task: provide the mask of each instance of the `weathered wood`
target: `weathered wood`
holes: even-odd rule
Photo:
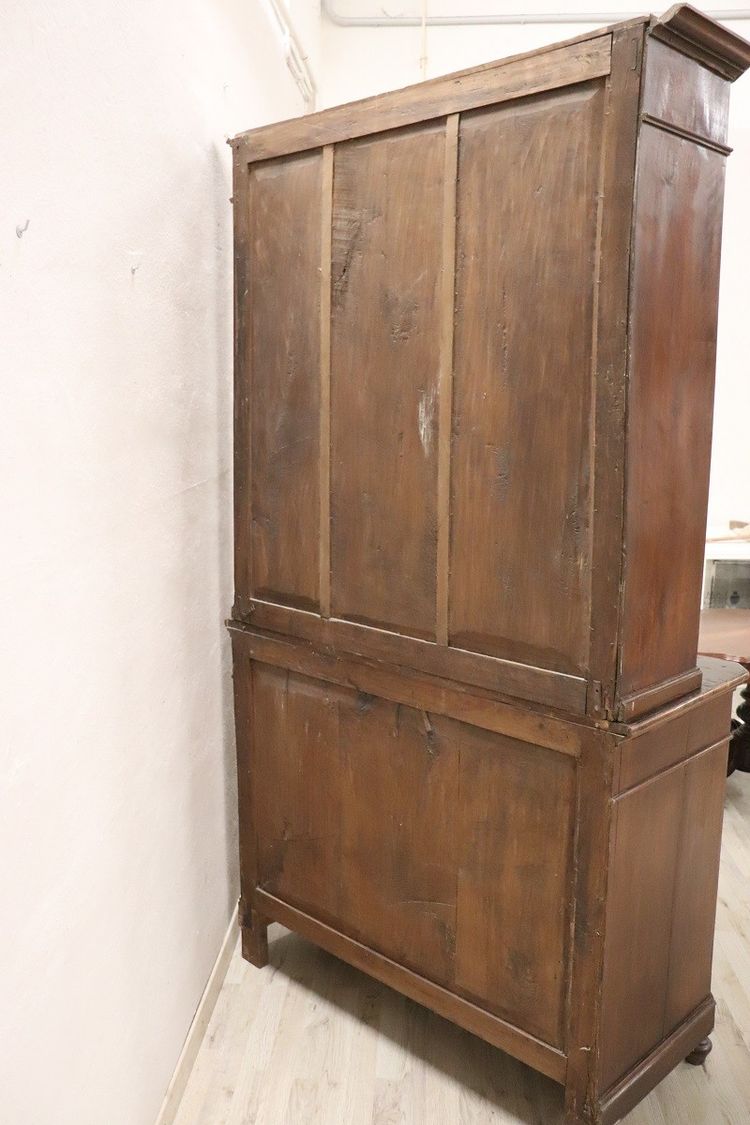
[[[438,421],[437,541],[436,576],[436,640],[442,644],[448,644],[449,586],[451,511],[450,491],[453,401],[454,323],[457,189],[459,114],[454,114],[446,119],[442,251],[441,336]]]
[[[582,678],[425,641],[417,638],[340,619],[325,620],[315,614],[253,598],[241,618],[259,628],[308,640],[320,648],[373,658],[427,671],[432,674],[493,690],[500,694],[532,701],[576,715],[584,715],[586,708],[586,681]]]
[[[554,1080],[561,1081],[565,1066],[564,1056],[557,1050],[527,1034],[480,1007],[395,962],[311,916],[258,889],[254,897],[267,916],[307,937],[321,947],[464,1028],[480,1036],[490,1043],[510,1053]]]
[[[239,134],[232,142],[241,161],[252,162],[285,155],[403,127],[487,105],[492,105],[604,76],[610,71],[610,35],[605,31],[592,36],[578,38],[554,48],[539,50],[441,77],[396,91]]]
[[[334,163],[331,376],[331,509],[332,615],[428,639],[435,637],[437,521],[436,511],[438,378],[440,366],[440,286],[444,185],[444,130],[440,123],[338,146]],[[405,208],[400,200],[409,193],[417,204]]]
[[[594,315],[592,319],[592,370],[595,422],[588,436],[592,446],[590,455],[594,477],[591,546],[591,601],[590,662],[601,685],[601,694],[590,709],[593,714],[614,715],[617,687],[625,481],[625,430],[628,366],[627,324],[628,320],[631,244],[639,108],[644,44],[644,25],[613,31],[612,48],[613,71],[608,82],[601,171]]]
[[[637,19],[562,45],[236,138],[236,596],[232,626],[239,767],[243,951],[256,965],[265,962],[267,921],[275,918],[564,1083],[568,1125],[607,1125],[626,1112],[683,1057],[702,1058],[713,1019],[710,968],[731,693],[744,674],[729,662],[695,659],[710,433],[728,81],[750,62],[750,47],[684,5],[659,20]]]
[[[588,670],[590,533],[591,328],[595,289],[591,265],[597,242],[597,204],[604,102],[604,84],[598,82],[461,117],[459,164],[451,562],[450,571],[450,637],[455,645],[575,676]]]
[[[640,135],[630,341],[631,354],[627,449],[628,469],[625,537],[626,547],[620,689],[623,698],[684,674],[695,665],[707,506],[715,359],[722,207],[725,159],[722,155],[644,123]],[[679,262],[680,286],[672,283]]]
[[[251,416],[249,458],[251,465],[252,588],[239,590],[245,597],[253,594],[308,609],[319,608],[319,540],[320,282],[320,224],[309,219],[320,212],[322,161],[319,152],[253,166],[250,171],[250,344],[253,391],[248,408]]]
[[[331,401],[331,267],[333,199],[333,171],[334,151],[333,146],[327,146],[323,149],[322,158],[323,162],[321,191],[320,324],[320,463],[319,498],[320,502],[319,533],[319,564],[320,612],[323,617],[330,616],[331,607],[330,574],[330,458],[331,425],[330,421]]]
[[[253,660],[307,675],[330,683],[353,687],[360,691],[414,707],[443,714],[475,726],[576,757],[586,728],[534,710],[521,710],[501,700],[492,692],[395,665],[353,657],[326,654],[299,640],[262,633],[231,623],[233,638]]]

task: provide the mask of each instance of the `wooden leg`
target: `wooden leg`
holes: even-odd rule
[[[711,1039],[707,1037],[702,1040],[691,1053],[687,1056],[685,1061],[691,1065],[698,1066],[703,1064],[710,1053],[713,1047]]]
[[[242,957],[256,967],[262,968],[268,964],[268,942],[267,935],[268,923],[258,915],[256,911],[250,910],[243,916],[241,925],[242,945]]]

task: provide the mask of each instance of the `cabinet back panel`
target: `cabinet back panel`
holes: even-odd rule
[[[440,284],[442,256],[445,130],[443,122],[336,146],[334,163],[332,256],[331,391],[331,590],[333,615],[429,638],[435,636],[436,600],[438,380],[440,356]]]
[[[312,153],[251,166],[249,189],[250,223],[250,272],[249,285],[251,348],[251,370],[246,385],[252,384],[252,403],[238,406],[251,412],[251,449],[242,453],[251,457],[252,535],[252,591],[256,596],[308,609],[317,609],[319,594],[319,457],[320,237],[321,153]]]
[[[469,726],[456,720],[262,664],[254,664],[253,777],[260,886],[428,978],[459,993],[550,1044],[561,1046],[568,943],[575,763],[572,757]]]
[[[598,202],[604,89],[600,83],[590,83],[567,91],[461,116],[459,156],[450,587],[450,635],[452,644],[565,672],[580,672],[587,668],[590,596],[591,513],[590,485],[593,331]]]

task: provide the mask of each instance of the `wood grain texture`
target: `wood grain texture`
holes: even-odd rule
[[[636,1062],[657,1046],[664,1034],[664,1007],[670,960],[672,905],[676,875],[684,781],[683,768],[678,766],[615,801],[607,912],[603,989],[601,1087],[606,1090]]]
[[[710,995],[715,913],[711,906],[716,900],[719,872],[720,851],[727,759],[728,739],[724,737],[715,746],[691,760],[684,769],[684,787],[679,845],[679,861],[673,898],[669,975],[665,1003],[664,1034],[670,1032]]]
[[[591,330],[594,302],[592,266],[597,240],[597,206],[604,89],[599,83],[461,117],[458,208],[450,610],[450,641],[458,646],[575,674],[587,670],[589,645],[589,586],[591,515],[589,440],[591,424]]]
[[[590,711],[610,717],[615,714],[619,643],[625,484],[625,429],[628,371],[628,314],[631,259],[631,241],[639,109],[644,45],[644,25],[613,30],[612,49],[612,72],[608,82],[601,169],[598,250],[596,266],[597,287],[592,346],[592,375],[595,418],[590,437],[592,444],[591,457],[594,475],[592,528],[590,666],[593,677],[602,684],[601,695]]]
[[[269,918],[281,922],[565,1083],[566,1125],[607,1125],[632,1106],[711,1029],[710,960],[730,693],[743,676],[731,664],[695,662],[715,340],[727,74],[744,64],[744,45],[683,5],[660,21],[638,20],[556,47],[244,137],[236,141],[237,588],[233,634],[240,779],[243,955],[264,966]],[[248,1076],[240,1109],[227,1120],[314,1120],[319,1093],[310,1082],[269,1089]],[[398,1081],[388,1079],[370,1102],[371,1118],[391,1121]],[[341,1094],[337,1120],[357,1120]],[[454,1098],[447,1120],[463,1119]]]
[[[602,1056],[601,1085],[606,1089],[623,1076],[638,1059],[646,1056],[707,1001],[711,1001],[711,966],[728,740],[727,736],[615,799],[611,847],[603,987]],[[665,742],[670,736],[669,727],[658,729]]]
[[[320,418],[319,459],[320,478],[319,485],[320,515],[319,560],[320,611],[323,616],[330,616],[331,601],[330,586],[330,423],[331,333],[331,281],[333,174],[334,146],[326,146],[322,152],[321,195],[320,292],[320,391],[319,414]]]
[[[706,520],[716,344],[718,282],[725,159],[720,154],[644,124],[640,139],[632,301],[626,537],[622,651],[619,689],[623,697],[694,668],[699,624],[699,599]]]
[[[250,426],[252,391],[252,319],[250,311],[250,228],[249,167],[235,153],[233,161],[233,236],[234,308],[233,435],[234,597],[235,613],[240,613],[252,591],[252,552],[251,545],[252,525],[251,492]]]
[[[461,744],[460,801],[452,828],[460,840],[457,901],[456,988],[541,1040],[560,1048],[563,1044],[563,1021],[569,962],[568,933],[576,774],[572,762],[561,755],[464,727]]]
[[[462,998],[390,959],[279,900],[260,890],[257,895],[258,904],[271,916],[314,941],[321,947],[387,984],[464,1028],[484,1037],[487,1042],[502,1049],[511,1049],[516,1056],[526,1061],[541,1073],[559,1081],[564,1069],[564,1060],[560,1052]]]
[[[566,1122],[596,1121],[600,1091],[600,1074],[603,963],[609,869],[607,860],[613,811],[611,797],[614,765],[613,744],[603,733],[590,731],[584,741],[577,769],[575,799],[574,884],[572,889],[571,934],[571,960],[566,1010],[565,1046],[567,1061],[565,1088]]]
[[[446,119],[443,213],[440,368],[439,385],[437,515],[436,598],[436,640],[442,644],[448,644],[450,540],[450,487],[453,399],[453,365],[457,188],[459,115],[455,114]]]
[[[455,1025],[455,1013],[444,1009],[445,1020],[392,989],[401,987],[394,976],[391,988],[373,980],[367,963],[357,969],[276,924],[271,928],[270,966],[260,972],[241,960],[238,951],[228,972],[177,1114],[176,1125],[240,1125],[251,1120],[260,1125],[277,1125],[281,1120],[308,1125],[361,1125],[398,1120],[435,1125],[529,1125],[533,1121],[563,1125],[562,1092],[557,1084],[476,1037],[487,1032],[475,1027],[473,1035]],[[620,1103],[625,1113],[640,1100],[627,1118],[627,1125],[675,1125],[680,1122],[710,1123],[722,1118],[733,1125],[744,1125],[750,1105],[750,909],[746,887],[750,866],[750,785],[737,775],[729,780],[722,857],[714,980],[717,1002],[714,1050],[705,1069],[677,1065],[701,1034],[692,1032],[668,1060],[663,1079],[653,1090],[653,1078],[635,1092],[630,1104]],[[325,1073],[336,1073],[336,1082],[326,1081]]]
[[[566,983],[568,912],[572,863],[574,763],[568,756],[459,723],[444,716],[257,663],[254,667],[255,763],[254,785],[258,847],[258,886],[442,987],[447,987],[550,1046],[560,1048]]]
[[[587,731],[576,724],[538,711],[523,709],[500,700],[495,693],[399,666],[366,659],[320,652],[306,642],[257,632],[234,624],[230,626],[234,641],[254,660],[375,695],[406,705],[437,712],[481,728],[575,757],[580,753],[581,739]]]
[[[320,279],[321,239],[320,223],[309,219],[320,214],[322,157],[319,152],[253,166],[250,172],[251,239],[250,244],[253,404],[249,455],[252,460],[252,591],[242,591],[308,609],[319,608],[319,535]]]
[[[333,290],[331,355],[332,449],[331,546],[333,614],[427,638],[435,637],[436,598],[438,373],[440,366],[440,285],[444,180],[444,128],[440,125],[393,133],[383,138],[339,145],[336,150],[333,209]]]
[[[730,85],[720,76],[664,43],[650,39],[645,73],[642,108],[643,112],[695,135],[725,144],[727,140]]]
[[[599,31],[558,46],[508,58],[444,76],[406,88],[240,134],[232,142],[245,161],[257,161],[407,126],[485,105],[494,104],[601,77],[610,72],[610,34]]]
[[[431,674],[492,690],[499,694],[531,701],[575,716],[586,714],[587,682],[582,678],[438,644],[393,632],[337,619],[323,620],[316,614],[253,599],[241,618],[259,628],[308,640],[319,648],[371,658],[426,671]]]

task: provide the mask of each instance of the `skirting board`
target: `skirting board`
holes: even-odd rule
[[[235,906],[218,955],[198,1005],[154,1125],[173,1125],[189,1078],[231,961],[232,956],[240,938],[238,923],[238,906]]]

